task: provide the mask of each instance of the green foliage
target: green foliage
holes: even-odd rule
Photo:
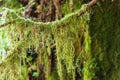
[[[32,74],[33,77],[38,77],[39,75],[39,73],[37,72],[33,72],[33,76]]]
[[[31,57],[27,58],[27,61],[30,62],[33,60],[33,57],[29,56]]]

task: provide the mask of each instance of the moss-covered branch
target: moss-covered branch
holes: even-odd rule
[[[62,18],[62,19],[50,22],[40,22],[34,21],[31,19],[27,19],[23,17],[22,18],[19,14],[15,13],[17,12],[11,9],[5,8],[7,10],[11,13],[12,13],[17,16],[18,21],[19,20],[22,20],[23,21],[32,23],[38,25],[42,26],[46,26],[59,25],[66,21],[67,19],[71,17],[76,15],[79,16],[83,14],[87,11],[87,9],[94,5],[96,2],[97,4],[97,0],[93,0],[87,4],[82,5],[81,9],[78,10],[69,14],[65,15],[66,16]],[[5,23],[1,25],[0,24],[0,28],[1,28],[15,21],[16,21],[16,19],[14,20],[13,20],[9,22]]]
[[[38,22],[31,19],[30,18],[28,19],[25,18],[20,16],[20,15],[16,13],[17,12],[11,9],[5,8],[7,10],[11,13],[13,13],[16,17],[17,15],[17,19],[20,20],[24,21],[25,22],[29,22],[37,25],[44,26],[50,26],[60,24],[67,20],[69,18],[78,14],[78,13],[82,13],[86,11],[87,7],[86,3],[85,5],[82,6],[81,9],[69,14],[62,18],[62,19],[50,22]],[[1,25],[0,24],[0,28],[5,26],[15,21],[16,20],[5,23]]]

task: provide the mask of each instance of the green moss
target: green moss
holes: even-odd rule
[[[9,55],[6,59],[6,61],[1,63],[0,66],[0,79],[9,79],[14,80],[18,79],[19,80],[26,79],[31,69],[36,71],[32,72],[33,76],[42,78],[45,77],[46,80],[75,80],[75,79],[78,74],[81,78],[79,79],[86,80],[115,80],[119,77],[120,71],[119,67],[120,61],[119,62],[120,56],[120,34],[120,22],[119,18],[120,16],[120,12],[117,10],[118,8],[115,3],[111,3],[110,1],[106,1],[110,3],[104,3],[102,4],[100,3],[101,6],[97,5],[93,8],[93,14],[91,14],[91,18],[89,12],[87,12],[81,16],[80,17],[76,17],[76,11],[75,13],[71,13],[70,7],[69,0],[68,0],[63,4],[61,6],[61,14],[66,17],[58,21],[57,20],[55,25],[54,25],[50,22],[46,23],[32,22],[28,21],[24,22],[21,20],[16,20],[16,22],[11,24],[6,27],[8,28],[4,28],[5,32],[8,33],[8,36],[10,40],[11,46],[10,45]],[[34,50],[37,54],[36,60],[34,62],[30,62],[35,59],[32,57],[33,58],[27,56],[28,54],[27,49],[31,48],[32,47],[36,48]],[[76,0],[73,7],[73,11],[75,11],[81,7],[82,1]],[[51,53],[51,47],[52,43],[56,45],[56,49],[54,53],[55,54]],[[7,19],[13,19],[16,15],[12,14],[12,15],[8,14],[11,16]],[[51,62],[51,56],[53,56],[54,54],[54,60],[52,64]],[[30,59],[29,58],[31,59],[27,62],[26,63],[26,59]],[[14,3],[11,7],[13,8],[15,4]],[[71,14],[67,16],[65,16],[65,15],[69,14],[70,12]],[[43,71],[41,74],[41,66]],[[76,74],[76,69],[78,73],[77,75]],[[19,78],[18,75],[22,75]],[[33,23],[37,23],[38,24],[33,24]],[[62,21],[62,23],[58,22]],[[41,77],[41,75],[45,75],[43,76]],[[91,20],[90,22],[88,21]]]
[[[90,34],[92,38],[92,49],[93,47],[92,51],[93,57],[94,59],[95,57],[98,64],[99,69],[96,73],[95,75],[96,75],[98,80],[109,80],[107,79],[113,80],[117,80],[117,77],[120,77],[116,74],[119,74],[120,69],[116,66],[119,66],[120,63],[116,61],[119,60],[116,55],[119,55],[120,46],[117,45],[120,45],[120,41],[119,43],[120,38],[119,36],[120,32],[120,28],[119,25],[120,27],[119,14],[120,12],[116,3],[113,3],[109,1],[106,1],[106,3],[103,3],[102,2],[101,7],[103,10],[103,12],[100,10],[98,6],[95,6],[94,9],[95,9],[92,17],[91,18],[90,32]],[[117,76],[115,77],[113,79],[113,76]]]

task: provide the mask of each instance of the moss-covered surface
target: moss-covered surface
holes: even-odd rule
[[[94,12],[91,16],[90,29],[90,33],[92,41],[92,47],[91,49],[92,53],[91,53],[93,57],[96,60],[97,64],[96,68],[98,68],[96,72],[96,77],[98,78],[94,80],[119,80],[120,78],[120,10],[117,2],[106,1],[103,3],[101,3],[101,10],[99,6],[96,6],[93,8]]]
[[[38,24],[34,24],[29,21],[27,22],[18,19],[16,22],[10,24],[4,28],[3,28],[9,38],[10,43],[11,45],[8,49],[8,56],[0,65],[0,79],[9,80],[24,80],[28,79],[37,80],[119,80],[120,76],[120,40],[120,19],[119,21],[120,13],[120,9],[117,7],[120,5],[115,2],[107,1],[103,2],[105,3],[99,3],[93,7],[91,11],[91,16],[89,11],[79,17],[75,15],[71,16],[65,20],[60,24],[56,25],[44,25],[45,23],[42,25]],[[81,7],[82,3],[82,1],[76,0],[72,6],[72,10],[71,11],[71,6],[69,0],[66,0],[61,4],[60,13],[63,17],[68,14],[77,10]],[[7,21],[14,19],[18,16],[15,15],[10,13],[5,17],[7,17]],[[10,8],[14,9],[15,11],[22,6],[19,6],[15,7],[17,2],[17,1],[14,2],[10,4],[12,4]],[[6,3],[5,7],[8,7],[8,3]],[[7,2],[12,1],[10,0]]]

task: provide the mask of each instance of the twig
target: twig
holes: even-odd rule
[[[86,5],[88,5],[88,9],[89,8],[95,4],[96,4],[98,0],[93,0]]]
[[[54,44],[49,47],[52,49],[56,47],[56,44]]]
[[[69,14],[68,14],[64,17],[62,19],[50,22],[40,22],[34,21],[30,19],[27,19],[18,15],[14,10],[8,9],[8,11],[9,11],[17,16],[18,19],[23,21],[32,23],[37,25],[46,26],[59,25],[61,24],[69,18],[73,16],[78,15],[79,16],[83,14],[91,7],[97,3],[97,0],[94,0],[90,1],[86,6],[86,4],[81,7],[82,8],[78,10]],[[8,22],[4,24],[0,25],[0,28],[5,26],[15,21],[11,21],[9,22]]]
[[[10,21],[0,25],[0,29],[1,28],[10,24],[16,21],[18,18],[17,18],[15,19],[14,19]],[[18,12],[24,9],[24,7],[21,8],[16,11],[17,12]],[[2,15],[4,14],[0,13],[0,17],[2,17]],[[4,6],[3,9],[3,10],[6,9]],[[10,10],[11,13],[13,10]],[[8,10],[9,9],[7,9],[7,10]]]
[[[93,0],[88,3],[87,4],[87,9],[85,11],[81,11],[78,15],[79,16],[83,14],[91,7],[96,4],[98,0]]]

